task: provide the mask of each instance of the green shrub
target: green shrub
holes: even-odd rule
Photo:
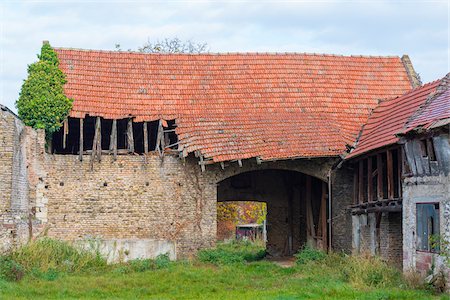
[[[264,247],[261,245],[247,241],[234,241],[229,243],[219,243],[216,248],[210,249],[200,250],[198,254],[198,259],[203,262],[207,262],[219,265],[233,264],[238,263],[248,262],[260,260],[264,258],[266,253]]]
[[[65,272],[70,273],[93,269],[106,266],[106,260],[101,256],[99,252],[93,252],[81,249],[63,241],[46,238],[42,238],[28,243],[22,247],[11,253],[11,258],[23,266],[26,271],[37,270],[44,273],[54,270],[50,272]]]
[[[22,86],[19,98],[16,103],[19,116],[25,124],[34,128],[45,129],[47,135],[59,130],[62,125],[63,120],[67,117],[72,106],[73,100],[65,96],[63,87],[66,82],[65,76],[59,68],[59,61],[56,53],[48,43],[42,46],[41,55],[38,55],[39,61],[28,66],[28,77],[24,82]]]
[[[171,262],[168,254],[162,254],[157,256],[154,262],[157,269],[163,269],[169,267]]]
[[[0,279],[6,280],[9,281],[17,281],[21,280],[25,273],[25,271],[22,265],[15,261],[11,258],[7,256],[0,256]]]
[[[297,254],[295,254],[297,264],[305,264],[311,261],[320,261],[324,260],[327,256],[328,255],[324,252],[320,250],[307,246],[304,247],[304,248],[300,250]]]
[[[115,269],[115,272],[120,273],[128,273],[132,271],[137,272],[144,272],[149,270],[162,269],[169,267],[171,263],[170,259],[168,254],[162,254],[153,259],[137,259],[131,260]]]

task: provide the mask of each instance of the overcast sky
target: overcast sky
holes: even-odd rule
[[[411,1],[229,1],[225,2],[173,1],[76,1],[3,1],[0,6],[0,103],[15,110],[14,103],[18,96],[23,79],[27,77],[27,65],[35,61],[43,40],[49,40],[52,46],[78,48],[113,50],[116,43],[120,43],[123,50],[136,49],[146,41],[174,37],[208,43],[211,52],[309,52],[352,55],[409,55],[415,68],[424,82],[435,80],[445,75],[450,70],[449,53],[450,0],[434,1]]]

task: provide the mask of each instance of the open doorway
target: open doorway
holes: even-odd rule
[[[266,203],[266,222],[267,238],[266,249],[269,256],[276,257],[292,256],[306,244],[312,247],[327,249],[329,235],[327,223],[328,217],[328,188],[325,182],[317,178],[295,171],[268,169],[241,173],[225,179],[218,183],[218,208],[222,207],[223,203],[241,201],[254,201]]]

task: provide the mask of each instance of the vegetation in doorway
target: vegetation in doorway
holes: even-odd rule
[[[218,243],[217,247],[213,249],[207,249],[199,251],[198,255],[198,259],[202,262],[213,263],[211,264],[222,265],[249,262],[256,261],[260,260],[264,258],[266,253],[265,248],[263,243],[259,242],[255,243],[248,241],[239,241],[231,240],[233,241],[222,243]]]
[[[230,201],[226,202],[217,202],[217,234],[219,240],[226,240],[234,237],[236,225],[241,224],[247,224],[251,223],[262,224],[266,220],[267,210],[266,203],[262,202],[246,201]]]
[[[28,77],[24,82],[22,86],[19,98],[16,102],[19,116],[23,121],[27,125],[37,129],[45,129],[47,137],[59,130],[72,107],[73,100],[65,96],[63,87],[66,82],[65,76],[59,68],[59,61],[56,53],[49,43],[45,42],[41,49],[41,54],[37,56],[40,60],[28,66]]]

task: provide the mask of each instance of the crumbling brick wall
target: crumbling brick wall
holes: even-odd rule
[[[4,106],[0,106],[0,213],[0,251],[5,251],[28,240],[31,228],[30,223],[34,222],[30,218],[29,193],[28,172],[27,153],[28,141],[30,137],[35,136],[37,132],[24,126],[17,116]]]
[[[80,162],[77,155],[52,155],[45,152],[44,132],[25,127],[10,111],[2,111],[0,138],[3,142],[0,151],[1,169],[1,210],[1,246],[22,243],[32,236],[47,234],[51,237],[80,242],[95,238],[103,243],[105,252],[114,254],[112,260],[128,252],[130,257],[150,257],[168,250],[173,258],[193,255],[198,249],[213,246],[216,240],[216,223],[217,183],[234,175],[253,170],[276,169],[297,171],[327,181],[328,172],[337,159],[304,159],[258,163],[254,159],[244,160],[242,168],[237,162],[226,163],[223,170],[219,164],[207,166],[206,171],[202,172],[197,159],[190,156],[184,161],[169,155],[162,158],[152,153],[146,157],[135,155],[119,155],[115,161],[112,156],[103,155],[101,162],[91,164],[89,156],[85,155],[84,160]],[[298,225],[293,230],[300,230]],[[335,222],[341,222],[337,217]]]

